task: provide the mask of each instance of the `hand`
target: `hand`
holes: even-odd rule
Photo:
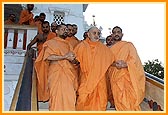
[[[76,65],[79,65],[80,63],[76,58],[70,62],[74,64]]]
[[[65,53],[65,58],[70,61],[73,61],[75,58],[75,54],[74,53],[70,51],[70,53],[69,51],[66,55]]]
[[[114,62],[114,64],[117,69],[126,68],[127,67],[127,63],[125,61],[121,60],[118,60]]]
[[[28,55],[28,57],[32,57],[33,56],[32,49],[29,49],[29,51],[28,49],[25,55],[25,56]]]

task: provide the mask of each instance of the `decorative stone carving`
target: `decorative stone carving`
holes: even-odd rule
[[[4,55],[10,55],[14,56],[12,55],[19,56],[25,56],[26,52],[26,50],[22,50],[12,49],[4,49]]]

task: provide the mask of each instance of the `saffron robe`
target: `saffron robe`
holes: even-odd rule
[[[76,46],[80,41],[74,36],[71,37],[67,37],[65,40],[69,42],[69,44],[71,44],[74,49]]]
[[[110,107],[114,108],[114,106],[115,106],[112,92],[111,87],[110,78],[111,76],[109,72],[109,68],[107,72],[106,71],[106,76],[107,90],[107,98],[110,103]]]
[[[40,86],[39,88],[39,84],[37,81],[37,85],[38,97],[38,101],[43,101],[43,96],[44,96],[42,92]],[[43,47],[43,44],[45,43],[39,42],[41,43],[37,43],[38,53],[38,57]],[[46,41],[51,39],[55,37],[56,37],[54,33],[53,32],[49,32],[48,36],[47,37]],[[48,99],[44,100],[47,101],[47,100]]]
[[[9,19],[5,21],[4,24],[16,24],[14,22]]]
[[[109,66],[112,64],[113,60],[113,56],[109,48],[108,48],[103,44],[99,41],[100,42],[93,42],[89,40],[89,38],[85,39],[87,40],[84,40],[77,45],[74,51],[76,53],[77,59],[80,63],[80,83],[78,91],[78,95],[76,107],[77,110],[90,110],[95,111],[99,110],[101,111],[106,110],[107,102],[107,94],[106,79],[105,74]]]
[[[41,97],[43,102],[49,99],[49,109],[50,111],[54,111],[58,110],[60,111],[64,111],[69,110],[67,111],[75,110],[76,96],[76,89],[74,83],[75,85],[75,77],[78,77],[74,73],[75,70],[73,66],[68,60],[64,60],[54,61],[54,63],[50,62],[46,60],[49,56],[54,54],[63,56],[64,55],[70,51],[72,51],[72,46],[71,46],[64,40],[60,38],[56,37],[52,39],[45,42],[42,49],[40,54],[37,58],[35,62],[35,70],[36,68],[38,82],[42,92],[43,96]]]
[[[108,70],[111,76],[110,78],[111,86],[112,91],[114,99],[115,107],[117,111],[130,111],[141,110],[139,104],[143,101],[145,93],[145,75],[144,70],[139,57],[135,48],[132,43],[124,41],[119,41],[110,48],[114,55],[115,59],[115,61],[119,60],[123,60],[126,62],[128,67],[127,68],[117,69],[116,67],[112,66]]]
[[[70,37],[68,37],[65,39],[73,48],[74,49],[77,45],[78,44],[81,42],[74,36]],[[79,79],[80,81],[79,74],[79,66],[78,65],[74,65],[74,67],[75,67],[78,78],[77,77],[78,84],[80,82]]]
[[[19,24],[31,25],[35,25],[33,17],[34,16],[32,12],[28,13],[30,12],[26,9],[27,10],[22,10],[20,16],[19,20]]]
[[[43,42],[39,42],[38,44],[37,42],[38,54],[38,56],[41,51],[44,43]],[[51,39],[57,36],[56,35],[56,34],[52,32],[49,32],[48,36],[47,37],[46,41]]]

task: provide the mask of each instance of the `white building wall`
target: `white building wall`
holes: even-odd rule
[[[34,16],[38,15],[42,12],[44,12],[46,15],[46,21],[49,21],[51,24],[53,21],[54,16],[53,18],[54,11],[58,11],[63,12],[65,13],[64,22],[66,24],[71,23],[69,24],[74,24],[78,25],[78,31],[76,35],[77,38],[82,40],[83,39],[84,27],[83,22],[84,24],[83,8],[83,4],[35,4],[34,11],[33,9]]]

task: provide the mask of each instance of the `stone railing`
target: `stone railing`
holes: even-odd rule
[[[164,98],[165,98],[164,95],[164,80],[161,79],[151,74],[147,73],[145,73],[146,75],[145,94],[144,102],[146,102],[148,106],[148,107],[143,106],[142,108],[147,111],[163,111],[164,109],[164,101],[165,103]]]
[[[25,25],[4,25],[4,39],[4,49],[1,50],[3,50],[4,60],[4,68],[3,72],[4,76],[3,75],[4,85],[4,110],[7,111],[9,110],[14,92],[16,85],[18,81],[19,77],[23,64],[26,52],[26,47],[35,36],[36,34],[37,36],[37,27]]]

